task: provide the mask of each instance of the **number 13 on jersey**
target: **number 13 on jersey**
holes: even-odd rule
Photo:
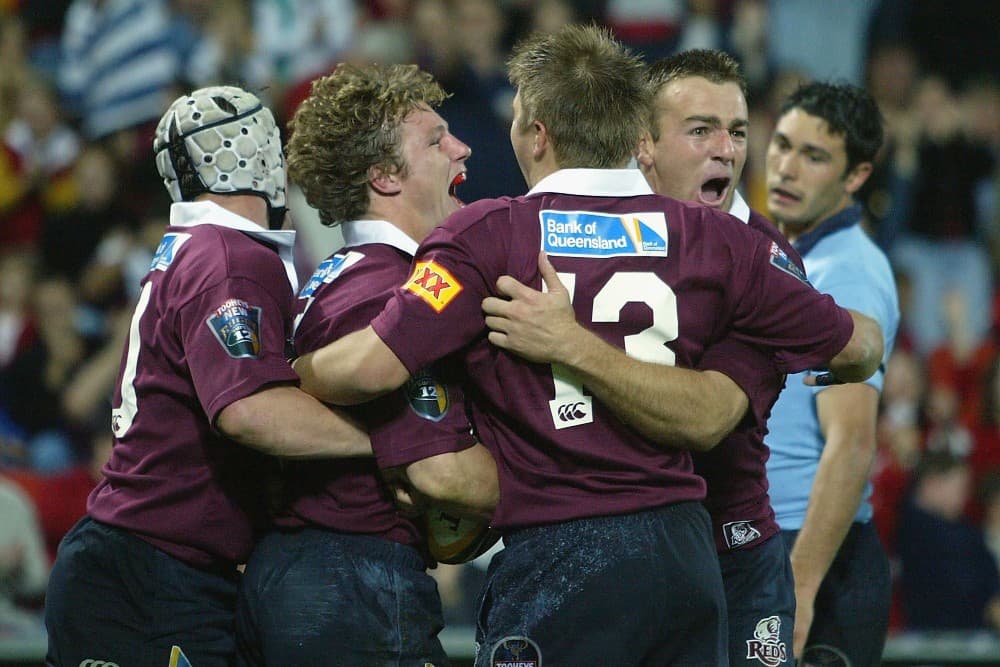
[[[675,354],[665,344],[678,338],[678,316],[676,296],[673,289],[652,272],[620,272],[614,274],[595,295],[590,323],[619,323],[622,309],[629,303],[644,303],[651,309],[653,324],[637,333],[623,336],[626,355],[642,361],[671,365],[675,364]],[[549,405],[554,427],[560,429],[587,424],[593,422],[592,397],[584,393],[582,384],[570,370],[559,364],[551,364],[555,394]],[[575,291],[576,274],[571,273],[558,273],[560,280],[567,290],[572,301]]]

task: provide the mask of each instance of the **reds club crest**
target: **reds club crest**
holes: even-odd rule
[[[747,641],[747,653],[746,657],[748,660],[755,659],[769,667],[775,667],[787,661],[787,653],[786,644],[780,638],[781,619],[777,616],[769,616],[757,622],[754,632],[754,638]]]

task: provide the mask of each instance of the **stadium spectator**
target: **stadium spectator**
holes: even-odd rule
[[[915,470],[911,490],[903,506],[897,540],[901,569],[901,590],[907,626],[915,630],[1000,629],[1000,578],[996,563],[987,547],[982,530],[962,516],[973,488],[968,462],[947,452],[927,452]]]
[[[846,657],[850,664],[867,665],[879,662],[887,628],[891,590],[888,562],[872,522],[869,478],[876,452],[876,427],[880,392],[884,381],[884,365],[864,383],[835,386],[806,386],[805,379],[810,373],[791,375],[772,412],[766,441],[772,453],[767,465],[773,507],[791,556],[796,592],[795,657],[809,663]],[[877,320],[885,338],[883,362],[891,355],[899,318],[897,292],[889,262],[861,227],[862,210],[853,197],[869,175],[883,139],[882,117],[874,100],[859,87],[818,82],[803,85],[785,100],[769,146],[766,163],[770,216],[802,256],[810,280],[817,290],[833,295],[839,305],[862,312]]]

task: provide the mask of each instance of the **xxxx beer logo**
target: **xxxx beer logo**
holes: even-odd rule
[[[434,261],[421,261],[416,263],[414,270],[404,287],[428,303],[439,314],[464,288],[449,272]]]

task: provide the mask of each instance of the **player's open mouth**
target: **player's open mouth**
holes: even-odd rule
[[[771,188],[769,192],[769,199],[773,200],[778,203],[783,203],[788,204],[800,201],[801,197],[784,189],[778,188]]]
[[[722,204],[729,190],[732,180],[728,177],[710,178],[702,184],[699,193],[699,199],[702,204],[710,206],[718,206]]]
[[[457,189],[457,186],[465,181],[467,177],[465,172],[459,172],[452,180],[449,186],[448,191],[449,196],[453,198],[461,207],[464,203],[458,198],[456,193]]]

